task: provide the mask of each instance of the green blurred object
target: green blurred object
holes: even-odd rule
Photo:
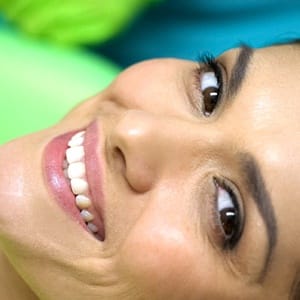
[[[81,44],[100,43],[105,41],[112,37],[126,27],[134,17],[144,9],[151,3],[160,1],[162,0],[63,0],[0,0],[0,9],[7,20],[16,25],[25,32],[35,36],[42,37],[57,42],[65,44]]]
[[[82,51],[72,48],[60,47],[47,43],[31,39],[4,27],[0,27],[0,120],[1,124],[0,139],[0,144],[18,136],[42,129],[51,125],[64,116],[75,104],[88,97],[95,94],[108,85],[119,72],[119,68],[104,58],[92,56]]]

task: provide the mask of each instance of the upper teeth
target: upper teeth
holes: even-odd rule
[[[68,143],[68,145],[69,147],[82,146],[84,141],[84,139],[85,131],[81,131],[77,133],[71,138],[71,139]]]
[[[83,146],[72,146],[66,150],[66,158],[69,164],[70,163],[77,162],[81,161],[84,157],[84,151]]]
[[[88,227],[91,232],[96,233],[98,230],[97,226],[91,222],[94,218],[93,214],[86,210],[92,205],[91,199],[87,195],[89,188],[88,183],[86,179],[86,171],[84,159],[84,149],[83,145],[85,136],[85,131],[80,131],[73,136],[68,143],[69,148],[67,148],[66,153],[66,157],[63,166],[64,171],[65,175],[70,181],[71,189],[75,196],[75,201],[76,205],[80,210],[81,216],[85,222],[87,222]]]
[[[77,195],[75,199],[76,205],[81,209],[85,209],[90,207],[91,205],[91,200],[87,197],[83,195]]]
[[[86,193],[88,190],[88,184],[84,179],[76,178],[72,178],[71,181],[71,187],[72,191],[75,195],[82,194]]]

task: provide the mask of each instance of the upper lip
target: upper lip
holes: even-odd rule
[[[92,202],[97,214],[100,219],[101,224],[97,224],[103,228],[98,228],[102,231],[101,234],[102,238],[105,239],[105,228],[104,207],[105,201],[104,203],[103,181],[103,173],[104,161],[102,155],[101,156],[102,151],[101,151],[104,139],[103,134],[99,141],[100,129],[97,122],[93,121],[86,129],[84,146],[85,156],[86,174],[90,190]]]

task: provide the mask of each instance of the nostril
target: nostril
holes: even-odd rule
[[[132,186],[128,177],[128,172],[127,167],[126,160],[125,156],[123,152],[120,147],[115,147],[114,152],[114,157],[116,164],[117,172],[122,175],[126,183],[130,188],[130,189],[134,190],[133,186]]]
[[[129,166],[124,153],[121,148],[117,147],[115,147],[113,151],[113,152],[115,163],[116,172],[121,175],[128,186],[131,190],[138,193],[144,192],[148,189],[145,187],[143,176],[139,176],[142,174],[134,167],[136,166],[131,165]]]
[[[119,147],[115,147],[113,151],[113,153],[114,159],[116,163],[116,167],[119,172],[124,176],[126,173],[126,161],[125,156],[123,152]]]

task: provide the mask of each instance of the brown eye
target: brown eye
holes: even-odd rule
[[[206,116],[208,116],[212,114],[216,107],[218,103],[220,97],[219,84],[217,76],[214,72],[210,71],[208,72],[204,72],[201,77],[201,90],[203,97],[203,111]]]
[[[217,192],[216,203],[216,207],[218,220],[217,221],[220,226],[220,230],[223,236],[223,244],[224,248],[233,249],[237,243],[241,235],[242,229],[242,218],[240,212],[239,204],[238,203],[237,198],[233,192],[229,187],[220,185],[219,183],[216,183]]]
[[[238,213],[236,209],[234,208],[225,208],[220,211],[219,210],[221,225],[222,223],[223,230],[226,237],[226,238],[230,238],[233,236],[237,226],[238,226]]]

